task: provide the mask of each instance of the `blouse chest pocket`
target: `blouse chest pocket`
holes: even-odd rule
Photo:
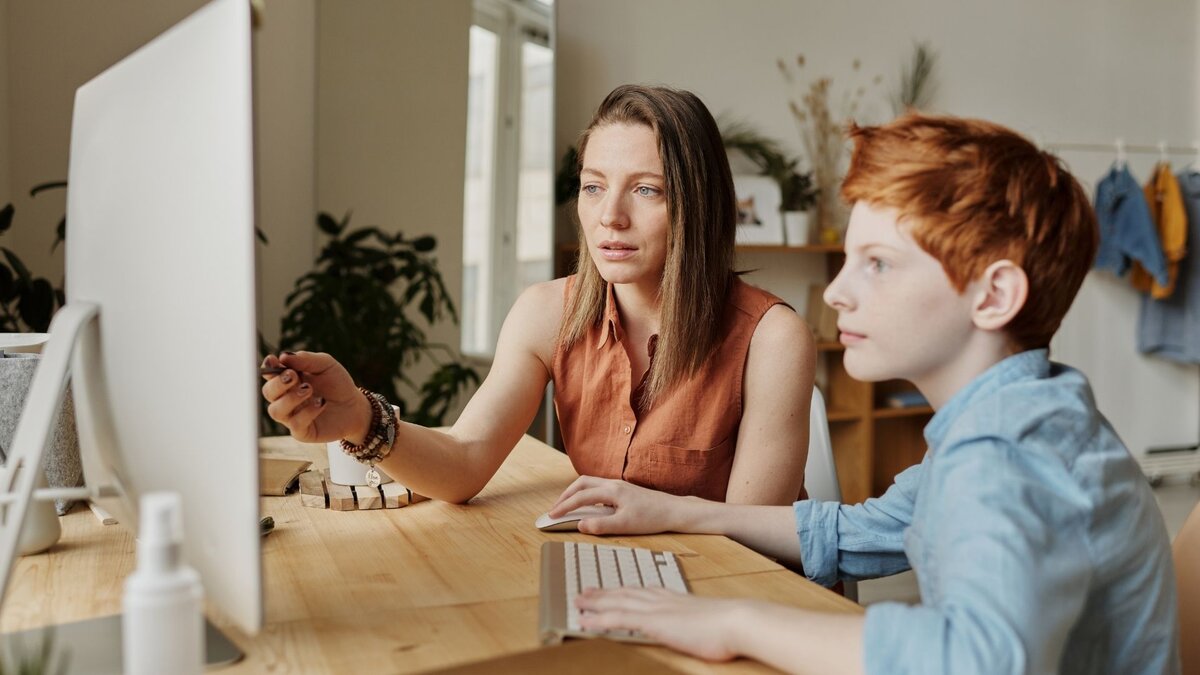
[[[623,477],[632,483],[678,495],[693,495],[717,501],[724,501],[729,479],[735,447],[735,438],[731,437],[711,448],[693,449],[664,444],[651,444],[630,450],[627,467]]]

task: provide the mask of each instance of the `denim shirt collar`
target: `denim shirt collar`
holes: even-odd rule
[[[1042,348],[1025,351],[1008,357],[995,364],[974,379],[954,395],[936,413],[925,428],[924,435],[930,450],[938,448],[956,419],[971,406],[972,401],[1012,382],[1027,379],[1039,379],[1047,376],[1050,368],[1047,349]]]

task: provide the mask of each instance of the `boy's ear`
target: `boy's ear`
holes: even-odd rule
[[[1024,306],[1028,296],[1029,286],[1028,278],[1022,268],[1009,260],[1001,260],[991,264],[973,284],[975,288],[975,300],[972,306],[972,320],[979,329],[1000,331],[1015,318]]]

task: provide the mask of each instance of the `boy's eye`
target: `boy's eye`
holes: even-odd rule
[[[878,258],[870,258],[868,262],[868,266],[871,271],[878,273],[884,271],[887,267],[887,263]]]

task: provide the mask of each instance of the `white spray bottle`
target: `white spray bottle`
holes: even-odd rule
[[[137,569],[126,578],[123,600],[123,660],[125,675],[143,675],[169,673],[180,675],[198,675],[204,670],[204,623],[202,611],[202,588],[197,571],[181,563],[182,506],[179,494],[172,492],[156,492],[143,495],[140,505],[140,534],[137,545]]]

